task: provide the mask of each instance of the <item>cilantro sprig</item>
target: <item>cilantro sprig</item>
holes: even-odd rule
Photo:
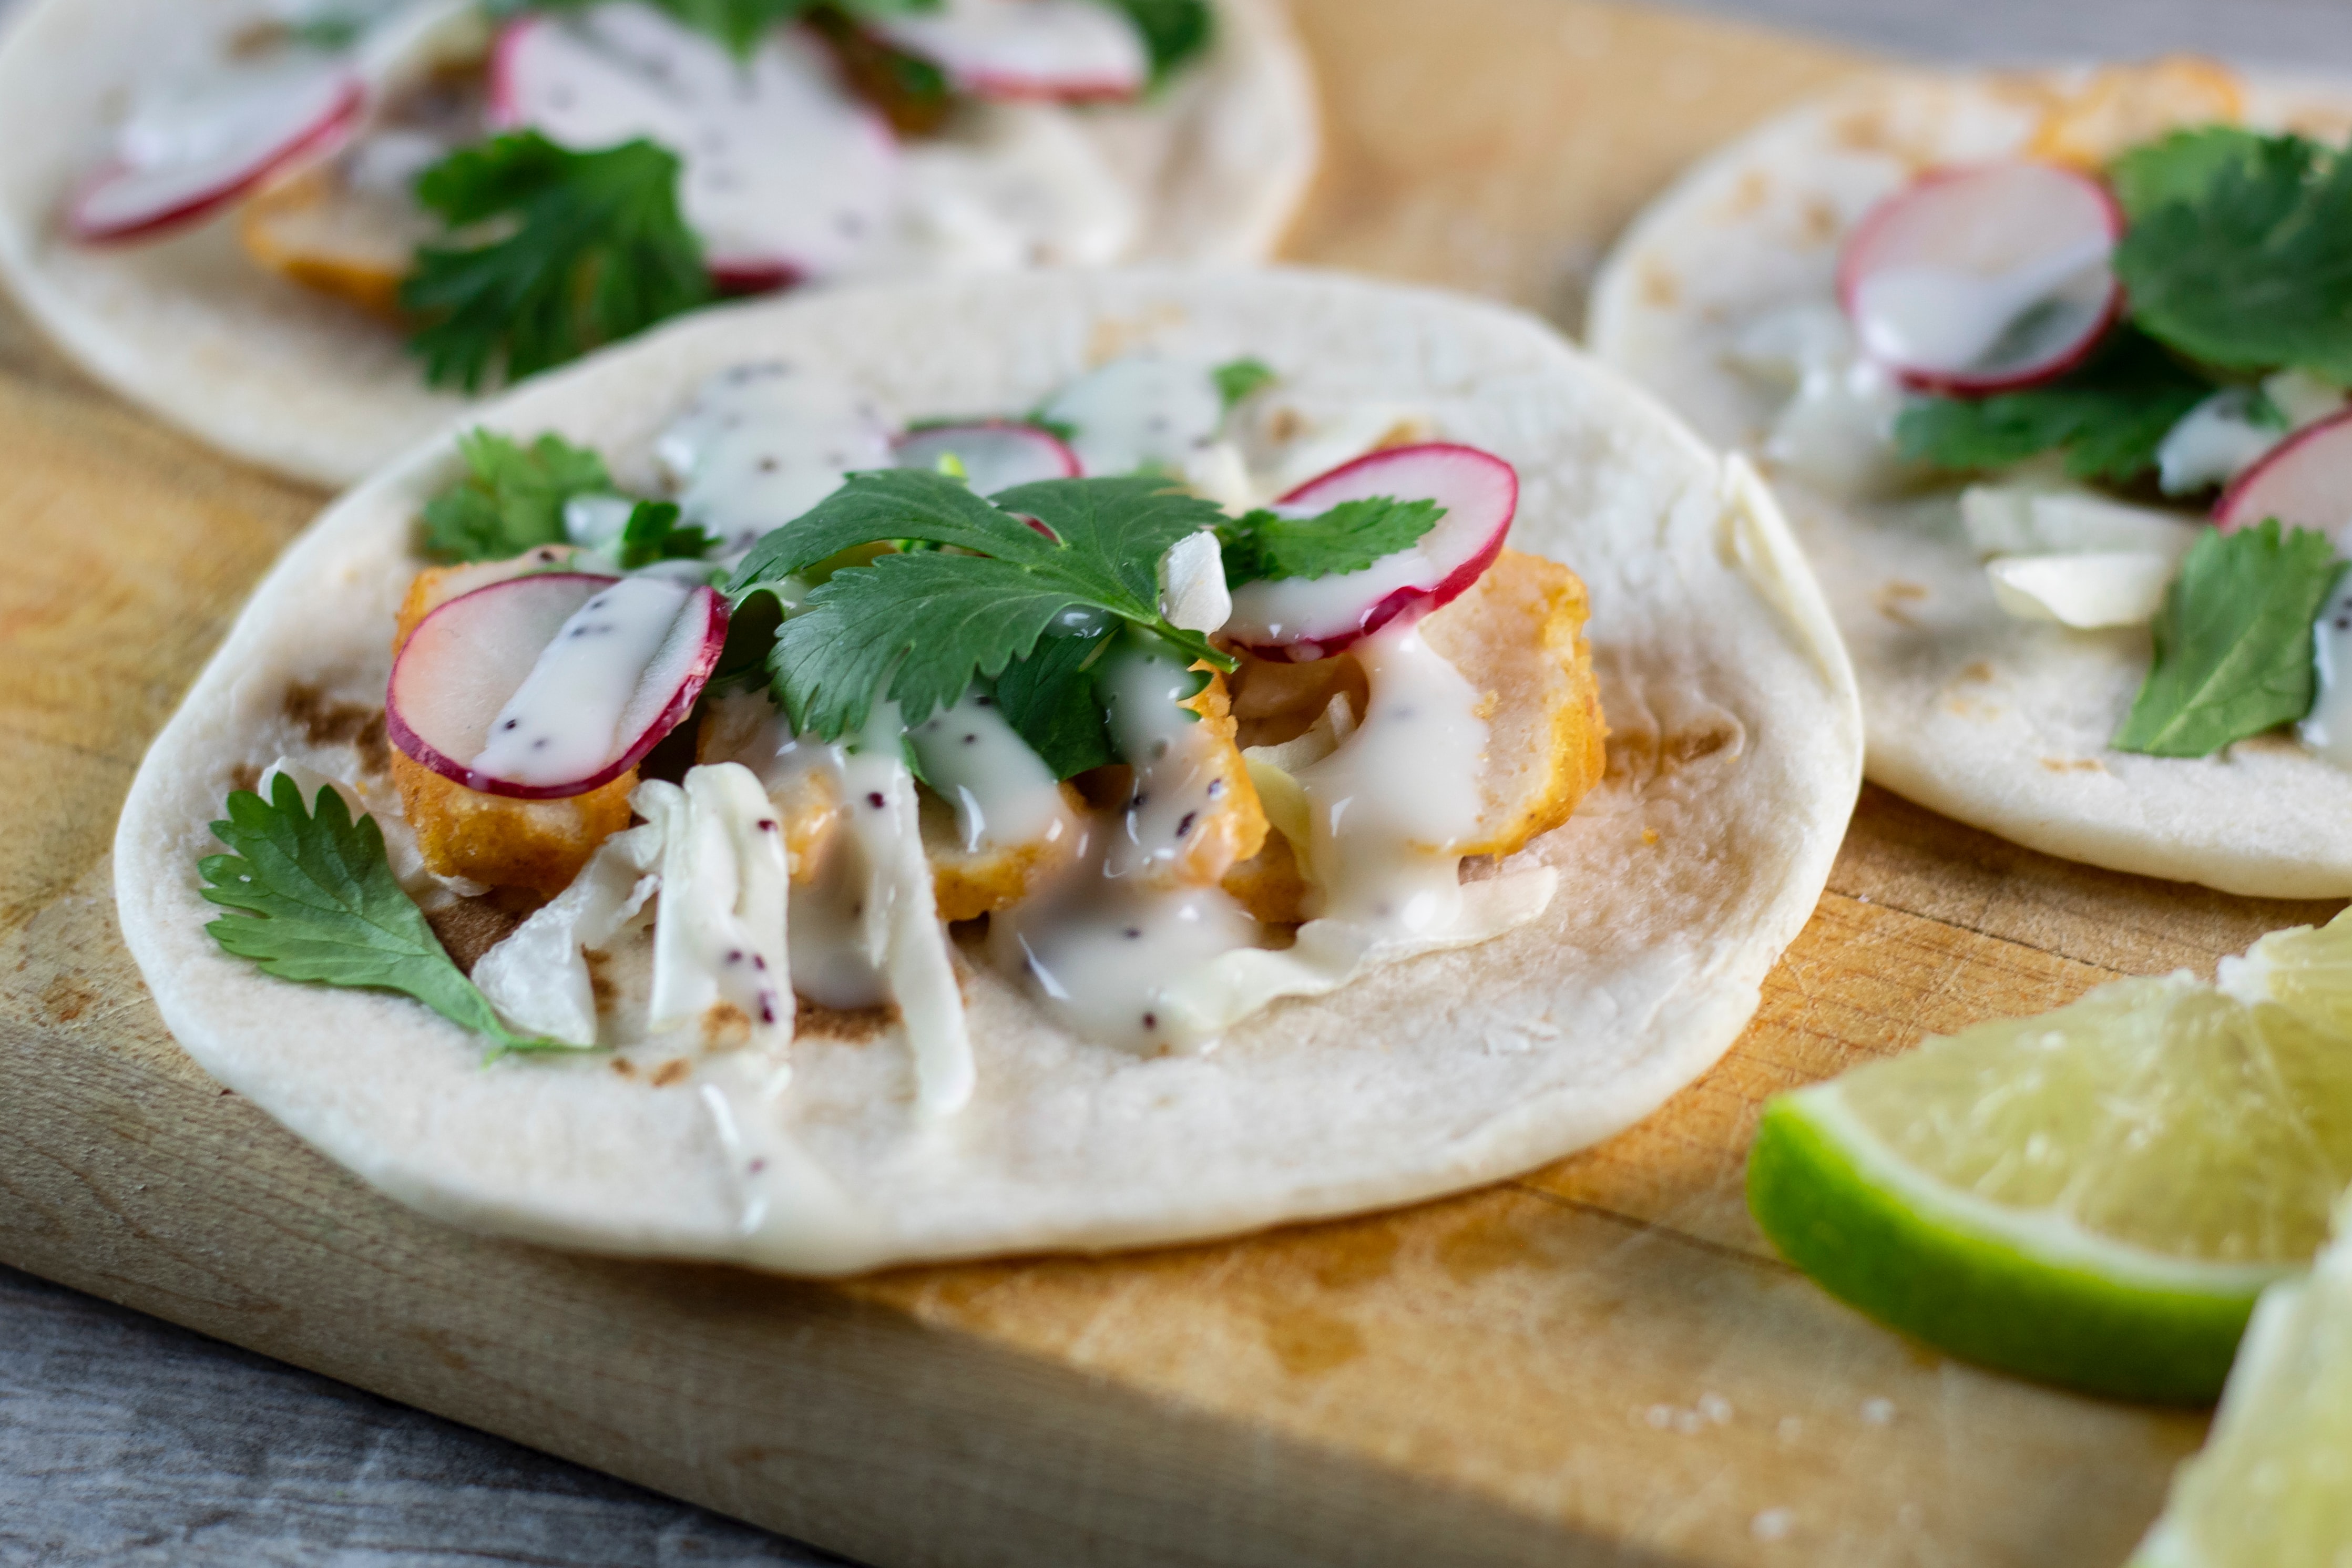
[[[425,363],[428,382],[476,392],[499,369],[509,380],[528,376],[706,303],[714,297],[698,239],[681,216],[677,200],[679,158],[643,139],[595,152],[573,152],[526,130],[463,148],[422,172],[415,187],[417,198],[457,232],[451,243],[420,247],[400,293],[400,305],[422,322],[409,346]],[[487,225],[497,237],[463,243],[475,225]]]
[[[1223,520],[1221,509],[1150,476],[1051,480],[1017,486],[984,500],[954,477],[911,468],[855,474],[825,501],[755,544],[729,587],[738,601],[843,551],[881,540],[913,540],[939,548],[882,554],[868,564],[834,571],[782,625],[768,662],[774,693],[796,730],[829,740],[863,728],[877,698],[894,701],[909,725],[958,699],[976,676],[993,678],[1032,653],[1050,626],[1097,614],[1147,629],[1189,657],[1227,670],[1234,663],[1199,634],[1171,626],[1160,615],[1155,568],[1175,541]]]
[[[2315,700],[2314,622],[2343,568],[2326,534],[2301,528],[2285,531],[2273,519],[2227,534],[2208,527],[2191,547],[2154,623],[2155,661],[2114,746],[2120,750],[2168,757],[2202,757],[2233,742],[2305,716]]]
[[[2144,334],[2127,327],[2119,329],[2085,366],[2045,385],[1979,398],[1923,397],[1913,400],[1897,418],[1895,435],[1902,455],[1952,471],[2002,468],[2050,451],[2063,451],[2068,472],[2076,478],[2126,484],[2155,466],[2159,447],[2177,423],[2216,389],[2213,382],[2183,364]]]
[[[425,553],[445,563],[508,559],[540,546],[565,542],[564,508],[577,496],[614,493],[614,487],[601,455],[547,433],[528,447],[492,431],[478,428],[458,436],[458,447],[469,469],[468,476],[433,497],[423,509]]]
[[[1270,510],[1257,509],[1217,525],[1226,582],[1232,587],[1258,580],[1336,576],[1363,570],[1383,557],[1410,547],[1431,529],[1445,512],[1436,501],[1374,497],[1341,502],[1319,515],[1302,518],[1285,517]]]
[[[1176,72],[1205,52],[1214,40],[1215,16],[1207,0],[1098,0],[1127,16],[1143,39],[1151,62],[1153,86],[1163,84]]]
[[[230,852],[207,856],[198,863],[204,898],[232,912],[210,922],[205,929],[231,955],[252,961],[266,973],[294,981],[400,992],[488,1040],[492,1057],[508,1051],[579,1049],[560,1040],[516,1033],[501,1021],[485,997],[450,958],[423,915],[392,873],[379,827],[369,815],[353,820],[341,794],[322,788],[312,811],[305,812],[299,787],[280,773],[268,800],[252,791],[233,791],[212,831]]]
[[[1278,379],[1277,373],[1264,361],[1253,357],[1245,357],[1217,365],[1209,371],[1227,413],[1245,399]]]
[[[633,571],[659,561],[677,559],[698,560],[705,559],[719,541],[697,525],[680,526],[680,507],[672,502],[639,501],[631,512],[616,542],[617,563],[625,570]]]
[[[2111,185],[2129,221],[2114,261],[2137,325],[2153,338],[2206,365],[2234,371],[2297,367],[2339,382],[2352,382],[2352,155],[2296,135],[2265,136],[2230,126],[2179,132],[2125,154],[2111,171]]]

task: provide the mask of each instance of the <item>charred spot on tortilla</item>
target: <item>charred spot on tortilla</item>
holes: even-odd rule
[[[426,912],[425,918],[460,970],[470,976],[481,956],[513,933],[526,915],[495,897],[484,897],[460,898]]]

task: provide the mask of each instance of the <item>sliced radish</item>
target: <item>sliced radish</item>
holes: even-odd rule
[[[1150,78],[1150,61],[1143,40],[1133,25],[1113,8],[1089,0],[950,0],[934,10],[894,13],[875,19],[873,28],[892,46],[932,62],[946,74],[953,89],[969,96],[999,100],[1040,99],[1072,101],[1127,99],[1139,95]]]
[[[1498,555],[1517,505],[1518,481],[1513,466],[1486,452],[1459,444],[1432,444],[1373,452],[1311,481],[1282,499],[1277,509],[1297,516],[1315,515],[1344,501],[1377,497],[1436,500],[1446,508],[1435,526],[1412,545],[1355,572],[1332,577],[1255,581],[1232,589],[1233,613],[1223,628],[1227,638],[1261,657],[1306,662],[1335,653],[1402,613],[1434,611],[1473,585]]]
[[[348,141],[361,121],[366,90],[360,76],[343,60],[301,53],[257,66],[215,73],[138,110],[119,131],[113,159],[76,192],[68,204],[66,224],[73,237],[88,242],[129,240],[192,224],[228,204],[276,172],[301,161],[329,157]]]
[[[2352,519],[2352,410],[2307,427],[2282,442],[2246,472],[2222,495],[2213,512],[2213,521],[2225,533],[2276,517],[2284,527],[2313,528],[2332,534]]]
[[[937,469],[943,457],[954,457],[974,493],[987,497],[1015,486],[1045,480],[1080,476],[1083,471],[1076,453],[1052,433],[1035,425],[1013,422],[988,421],[929,427],[899,437],[894,447],[898,467]]]
[[[632,768],[688,715],[720,654],[728,620],[723,600],[709,588],[654,576],[618,578],[558,571],[515,578],[451,599],[419,623],[395,659],[387,697],[387,735],[405,755],[471,789],[519,799],[561,799],[597,789]]]
[[[2096,344],[2121,308],[2121,288],[2110,263],[2125,225],[2121,211],[2104,186],[2080,172],[2039,162],[2017,162],[1931,173],[1874,208],[1849,239],[1840,259],[1838,292],[1865,351],[1917,389],[1976,396],[2045,382],[2079,364]]]
[[[820,46],[797,31],[778,29],[747,60],[738,61],[715,41],[646,5],[625,0],[564,16],[528,16],[502,32],[492,58],[490,99],[494,124],[534,127],[558,143],[579,149],[602,148],[644,135],[676,152],[686,161],[680,193],[684,215],[701,237],[712,276],[730,292],[750,292],[837,272],[879,235],[895,204],[900,166],[887,122],[839,85]]]

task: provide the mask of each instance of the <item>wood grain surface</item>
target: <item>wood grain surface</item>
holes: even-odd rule
[[[2264,904],[2071,867],[1968,831],[1877,791],[1868,792],[1817,916],[1768,981],[1759,1018],[1721,1064],[1653,1119],[1606,1145],[1513,1183],[1399,1213],[1118,1260],[1046,1260],[898,1272],[837,1286],[582,1258],[452,1232],[379,1199],[201,1075],[164,1033],[114,932],[105,846],[136,760],[252,582],[322,498],[211,457],[93,390],[0,314],[0,510],[14,525],[13,570],[0,579],[0,786],[12,804],[0,872],[0,1260],[877,1564],[2067,1564],[2119,1563],[2201,1420],[2059,1395],[1947,1362],[1848,1314],[1770,1256],[1740,1206],[1739,1166],[1761,1097],[1986,1015],[2047,1008],[2116,975],[2210,966],[2265,928],[2332,915],[2335,906]],[[1496,293],[1572,321],[1606,240],[1689,157],[1855,63],[1823,48],[1667,15],[1551,0],[1307,0],[1298,9],[1326,81],[1331,164],[1293,242],[1296,256]]]

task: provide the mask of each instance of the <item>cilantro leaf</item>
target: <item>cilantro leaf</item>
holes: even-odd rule
[[[450,959],[425,918],[392,873],[377,823],[366,815],[354,821],[341,793],[322,788],[312,813],[305,813],[299,787],[280,773],[268,802],[253,791],[234,791],[226,800],[227,819],[212,823],[213,833],[231,851],[199,862],[203,897],[235,912],[211,921],[205,928],[229,954],[253,961],[266,973],[294,981],[397,991],[415,998],[461,1027],[489,1040],[493,1056],[509,1051],[576,1049],[558,1040],[514,1033],[500,1021],[482,993]]]
[[[2192,546],[2154,624],[2155,659],[2149,674],[2113,745],[2119,750],[2170,757],[2204,757],[2235,741],[2305,716],[2315,698],[2313,623],[2341,570],[2329,537],[2300,528],[2284,533],[2273,519],[2226,535],[2208,527]]]
[[[612,492],[613,486],[604,461],[595,451],[573,446],[550,433],[528,447],[494,432],[478,428],[458,436],[458,447],[471,471],[468,477],[433,497],[424,507],[425,548],[430,558],[446,563],[508,559],[541,545],[565,542],[564,507],[576,496]]]
[[[1093,678],[1115,624],[1106,621],[1073,628],[1049,627],[1026,657],[1011,662],[995,682],[994,694],[999,711],[1060,779],[1114,761],[1104,711],[1094,691]]]
[[[635,570],[663,559],[703,559],[719,541],[698,526],[679,526],[680,508],[674,503],[640,500],[633,509],[617,540],[617,561],[624,570]]]
[[[595,152],[572,152],[526,130],[463,148],[425,170],[415,183],[417,198],[456,229],[495,223],[504,237],[419,247],[399,303],[423,323],[410,340],[432,383],[478,391],[496,368],[518,380],[709,301],[714,297],[698,238],[682,218],[677,203],[678,157],[643,139]]]
[[[1257,391],[1277,380],[1276,372],[1263,361],[1255,358],[1243,358],[1216,366],[1210,372],[1227,412]]]
[[[2137,327],[2202,363],[2231,371],[2299,367],[2335,380],[2352,382],[2352,156],[2296,136],[2265,137],[2222,128],[2179,133],[2128,154],[2116,165],[2115,187],[2131,222],[2114,258]]]
[[[1217,527],[1228,586],[1265,580],[1330,577],[1363,570],[1383,557],[1407,548],[1429,531],[1445,512],[1434,500],[1402,501],[1390,497],[1345,501],[1315,517],[1291,519],[1266,509],[1257,509]]]
[[[1232,661],[1198,634],[1169,625],[1159,614],[1156,563],[1173,542],[1223,518],[1218,507],[1147,477],[1050,480],[1017,486],[984,500],[958,479],[919,469],[860,472],[810,512],[765,536],[746,558],[728,591],[738,600],[850,548],[883,539],[917,541],[941,549],[881,554],[868,565],[835,570],[783,624],[768,660],[775,693],[796,730],[831,739],[863,727],[877,697],[894,699],[909,725],[960,697],[975,674],[992,678],[1032,652],[1046,627],[1068,611],[1092,609],[1151,631],[1191,657],[1230,669]]]
[[[1993,469],[2013,465],[2045,452],[2063,450],[2069,474],[2079,479],[2126,483],[2155,465],[2157,452],[2175,424],[2214,390],[2213,383],[2183,365],[2145,336],[2126,327],[2119,329],[2089,363],[2051,383],[1982,398],[1923,397],[1913,401],[1898,418],[1894,434],[1902,455],[1949,470]]]
[[[1157,87],[1207,49],[1214,37],[1214,15],[1206,0],[1099,0],[1128,16],[1142,37],[1152,63],[1152,84]]]

